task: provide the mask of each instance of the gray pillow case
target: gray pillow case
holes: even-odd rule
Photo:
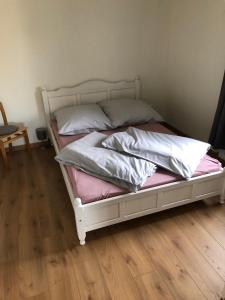
[[[150,162],[129,155],[125,155],[118,152],[106,149],[101,146],[102,141],[107,137],[106,135],[98,132],[93,132],[63,148],[55,158],[59,162],[65,164],[74,166],[88,174],[113,183],[134,192],[141,188],[147,178],[155,173],[156,166]]]
[[[113,126],[114,127],[118,127],[124,125],[128,125],[142,123],[147,122],[154,119],[153,115],[154,115],[153,111],[150,105],[145,102],[141,100],[131,99],[115,99],[111,100],[104,100],[98,103],[105,113],[109,118]]]
[[[106,130],[112,127],[110,121],[101,109],[97,104],[83,104],[81,105],[71,106],[60,109],[55,112],[55,116],[57,121],[58,129],[58,133],[62,135],[72,135],[82,133],[88,133],[92,131],[101,130]]]
[[[124,152],[149,161],[183,177],[188,178],[192,177],[200,161],[210,148],[210,144],[196,140],[179,136],[160,133],[156,132],[146,131],[137,128],[129,127],[127,131],[113,134],[103,141],[102,145],[107,148],[121,152]]]

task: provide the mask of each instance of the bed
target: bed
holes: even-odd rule
[[[200,168],[192,178],[188,180],[183,180],[177,176],[173,176],[166,171],[162,170],[156,175],[161,179],[154,177],[139,191],[135,193],[128,193],[124,190],[116,187],[109,183],[99,183],[99,179],[94,178],[70,167],[60,164],[61,169],[74,211],[78,237],[81,245],[85,245],[86,232],[146,215],[181,205],[215,196],[220,194],[220,203],[224,204],[225,184],[225,170],[216,166],[216,161],[207,155]],[[140,79],[136,78],[131,80],[108,81],[95,79],[85,81],[73,86],[54,89],[50,89],[42,88],[42,96],[47,124],[51,140],[54,146],[56,153],[58,153],[62,147],[80,136],[62,137],[57,134],[57,125],[53,117],[55,111],[60,108],[71,105],[77,105],[81,103],[96,103],[104,99],[113,100],[122,97],[130,97],[136,99],[140,98]],[[153,124],[146,124],[140,125],[140,129],[155,130],[161,132],[169,133],[171,131],[158,123]],[[91,191],[93,189],[85,189],[85,185],[96,187],[101,191],[100,195],[93,192],[93,195],[82,193],[75,181],[84,183],[83,191],[87,190]],[[207,165],[207,172],[204,171]]]

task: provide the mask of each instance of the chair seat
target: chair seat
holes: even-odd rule
[[[25,142],[27,150],[30,151],[30,146],[29,139],[26,127],[22,125],[9,125],[7,119],[4,108],[2,102],[0,102],[0,113],[1,113],[4,124],[4,126],[0,126],[0,153],[2,154],[4,165],[9,168],[8,161],[5,146],[9,145],[9,151],[12,151],[13,149],[12,143],[17,140],[21,138],[23,138]]]
[[[18,127],[14,125],[2,125],[4,126],[0,126],[0,136],[6,136],[11,134],[17,131],[18,129]]]

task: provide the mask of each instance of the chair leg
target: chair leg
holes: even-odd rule
[[[25,128],[24,135],[24,139],[26,144],[26,148],[30,153],[31,149],[29,139],[28,134],[26,129]]]
[[[6,151],[3,144],[2,146],[1,144],[0,148],[1,146],[1,151],[3,159],[4,164],[7,169],[9,166],[7,156]]]
[[[13,147],[11,142],[9,145],[9,151],[12,152],[13,152]]]

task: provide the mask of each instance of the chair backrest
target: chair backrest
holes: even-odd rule
[[[4,125],[8,125],[8,123],[6,115],[2,102],[0,102],[0,109],[2,116],[2,120],[3,118]]]

